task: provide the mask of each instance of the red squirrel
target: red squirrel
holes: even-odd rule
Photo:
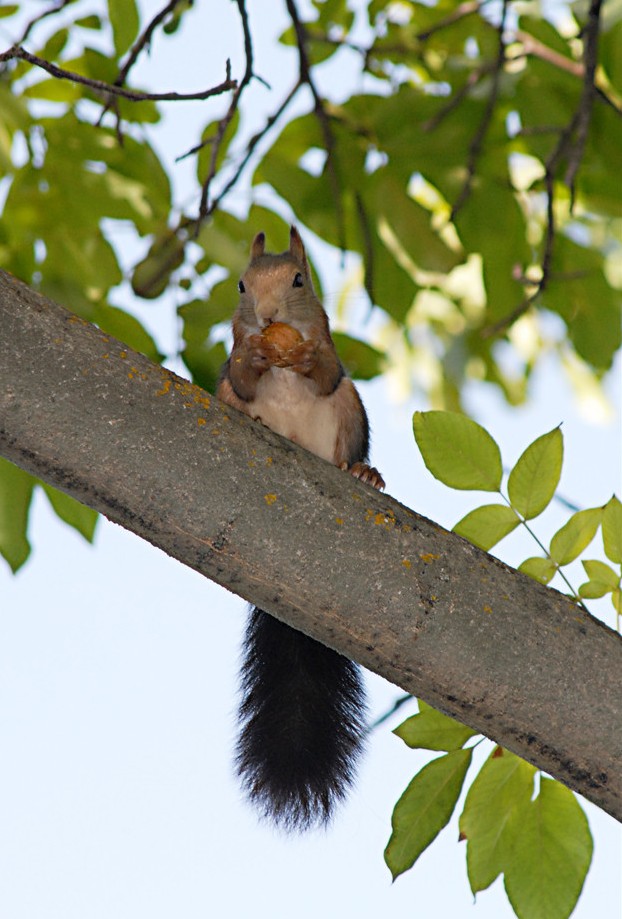
[[[364,739],[366,702],[359,666],[343,656],[258,609],[252,609],[248,624],[241,672],[242,698],[239,714],[241,728],[237,748],[237,768],[245,791],[262,814],[289,831],[327,822],[353,782]],[[240,300],[232,320],[233,348],[221,374],[217,392],[220,399],[374,487],[385,488],[381,474],[367,463],[369,428],[366,414],[355,386],[345,374],[331,338],[327,316],[315,292],[304,246],[296,227],[291,227],[289,250],[280,254],[265,253],[265,234],[259,233],[252,242],[250,263],[239,281]]]

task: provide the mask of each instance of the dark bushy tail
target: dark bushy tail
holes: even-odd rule
[[[362,750],[366,707],[362,678],[357,664],[256,608],[251,611],[247,627],[241,676],[242,700],[239,713],[241,728],[237,749],[237,768],[250,799],[266,817],[287,830],[303,830],[313,825],[327,823],[335,806],[346,794],[354,779],[357,761]]]

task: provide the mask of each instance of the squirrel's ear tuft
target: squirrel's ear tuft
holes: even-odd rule
[[[305,248],[299,233],[296,227],[292,225],[290,229],[290,241],[289,252],[303,267],[308,275],[308,268]]]
[[[250,255],[252,260],[264,254],[265,250],[265,235],[262,231],[254,237],[251,247]]]

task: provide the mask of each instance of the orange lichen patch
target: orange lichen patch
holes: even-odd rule
[[[156,392],[156,396],[160,396],[167,395],[170,390],[172,380],[168,378],[163,381],[162,388]]]
[[[390,510],[386,513],[378,512],[368,508],[365,515],[365,522],[373,521],[376,526],[381,526],[387,530],[391,530],[395,527],[397,522],[394,514]]]
[[[126,359],[127,357],[127,351],[121,351],[119,354],[120,358],[122,359]]]
[[[275,503],[277,499],[277,495],[273,493],[270,493],[263,496],[266,502],[269,506]]]
[[[219,428],[216,427],[211,430],[212,435],[216,436],[220,435],[221,431]],[[205,423],[205,421],[202,422]]]
[[[206,424],[206,419],[202,418],[198,418],[197,420],[197,424],[198,426],[202,426]]]
[[[402,560],[402,566],[407,569],[411,569],[411,562],[410,560],[406,558]]]
[[[109,359],[110,355],[108,352],[106,354],[105,352],[102,356],[103,359]]]
[[[344,519],[340,517],[336,517],[335,520],[338,525],[340,525],[340,526],[344,524]]]
[[[493,612],[492,607],[488,606],[490,605],[486,605],[483,607],[483,611],[486,613],[490,614]]]
[[[265,465],[270,466],[272,465],[273,461],[272,457],[266,457],[265,460]]]
[[[426,564],[432,562],[430,561],[436,560],[440,557],[438,554],[430,553],[424,553],[419,556],[421,560],[425,562]]]

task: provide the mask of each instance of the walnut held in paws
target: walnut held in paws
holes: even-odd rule
[[[279,357],[282,357],[296,345],[303,341],[303,337],[297,329],[290,325],[282,322],[271,322],[262,332],[262,337],[274,345],[279,353]]]

